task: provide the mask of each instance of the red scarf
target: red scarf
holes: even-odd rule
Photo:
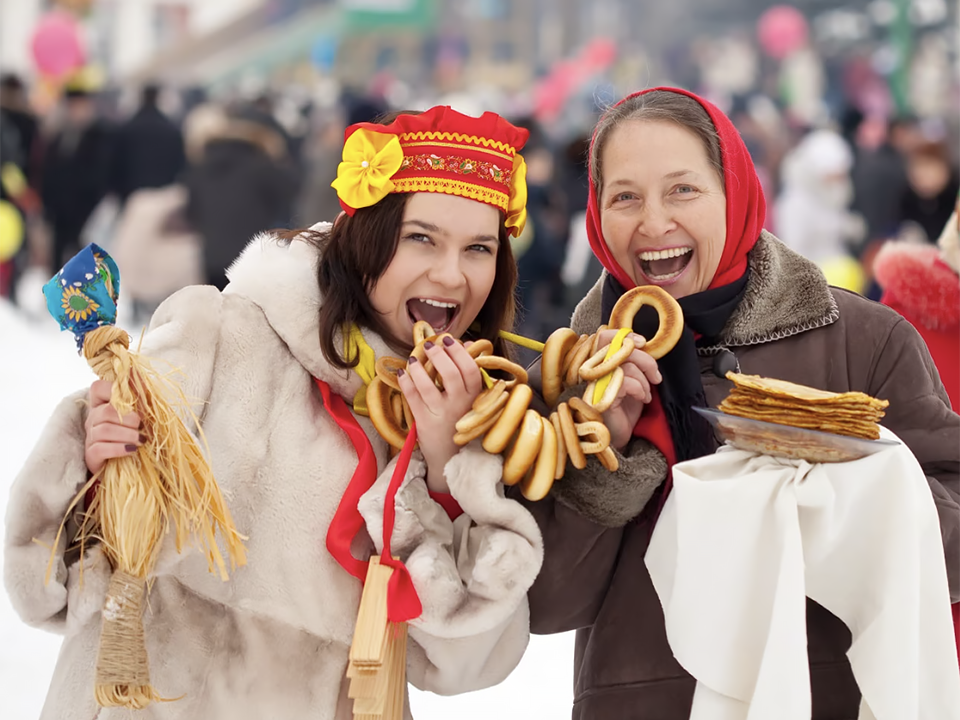
[[[766,214],[765,198],[754,166],[743,140],[731,121],[714,105],[690,92],[678,88],[658,87],[634,93],[622,101],[657,90],[677,93],[693,98],[706,110],[718,132],[724,176],[726,203],[726,241],[717,271],[708,289],[726,285],[742,277],[747,268],[747,254],[752,249],[760,235]],[[590,180],[586,223],[589,240],[594,253],[606,270],[628,290],[637,284],[624,269],[619,266],[602,235],[597,188]],[[646,407],[634,430],[634,435],[645,438],[660,450],[671,467],[676,461],[676,454],[666,418],[656,392],[653,392],[654,401]],[[596,132],[590,146],[596,141]]]
[[[358,455],[358,465],[343,495],[327,533],[326,544],[329,552],[346,571],[363,582],[366,576],[368,562],[359,560],[352,555],[351,546],[354,539],[366,526],[357,508],[363,494],[372,487],[378,475],[377,464],[370,441],[343,399],[331,390],[328,384],[315,378],[327,410],[338,425],[349,437]],[[410,430],[388,487],[384,507],[381,563],[394,569],[388,584],[388,619],[392,622],[403,622],[418,617],[422,611],[422,606],[411,578],[403,563],[393,558],[391,551],[391,540],[395,518],[395,496],[405,476],[416,441],[415,427]]]

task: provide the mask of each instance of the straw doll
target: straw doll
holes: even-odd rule
[[[519,661],[528,639],[526,592],[540,568],[543,544],[532,516],[501,489],[502,460],[473,443],[461,449],[452,442],[455,424],[482,389],[479,371],[461,343],[437,343],[425,352],[444,380],[442,390],[413,366],[402,380],[420,440],[387,505],[384,499],[397,462],[357,403],[379,357],[408,357],[413,323],[421,319],[461,340],[489,339],[504,354],[498,332],[512,326],[515,267],[508,238],[524,225],[525,185],[521,150],[527,134],[490,112],[476,119],[439,106],[419,115],[404,114],[387,123],[348,127],[336,188],[345,212],[333,222],[285,237],[267,233],[254,238],[228,271],[230,282],[223,293],[211,287],[187,287],[160,305],[142,342],[141,354],[176,369],[209,448],[209,461],[246,548],[246,563],[225,582],[209,572],[206,555],[190,545],[178,554],[172,534],[162,540],[143,624],[152,685],[163,697],[177,699],[135,711],[97,708],[93,693],[94,664],[109,571],[100,545],[67,548],[70,526],[57,546],[51,581],[44,583],[49,547],[71,502],[107,458],[139,453],[142,418],[110,410],[105,380],[64,400],[55,411],[11,491],[5,542],[4,580],[13,604],[25,621],[66,635],[42,717],[51,719],[190,718],[243,720],[353,717],[348,661],[368,559],[383,548],[383,525],[393,523],[390,547],[401,613],[409,619],[406,678],[416,686],[446,695],[500,683]]]

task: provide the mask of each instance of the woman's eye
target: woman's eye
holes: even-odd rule
[[[675,191],[679,194],[690,194],[696,192],[696,188],[688,185],[679,185]]]
[[[619,193],[613,197],[613,202],[625,202],[630,201],[636,198],[635,194],[627,192],[622,192],[624,193]]]
[[[468,250],[472,252],[476,252],[488,254],[493,254],[493,250],[489,245],[483,244],[476,244],[468,246]]]
[[[403,237],[405,240],[409,240],[418,243],[426,243],[430,242],[430,238],[422,233],[411,233]]]

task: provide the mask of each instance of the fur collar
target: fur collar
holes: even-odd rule
[[[816,265],[788,248],[769,232],[763,231],[758,241],[748,256],[750,273],[745,294],[740,304],[731,316],[721,334],[719,345],[698,349],[699,354],[714,355],[724,347],[755,345],[781,339],[812,329],[832,324],[839,318],[839,310],[825,278]],[[572,326],[578,332],[593,332],[600,325],[601,293],[606,271],[573,312]]]
[[[288,347],[295,359],[313,376],[326,382],[343,397],[350,401],[363,383],[356,372],[341,370],[331,365],[321,352],[318,328],[318,315],[322,300],[317,283],[318,252],[311,244],[297,239],[286,244],[270,233],[262,233],[254,237],[227,272],[230,281],[223,294],[243,296],[261,309],[267,321]],[[364,329],[364,337],[378,357],[393,354],[378,335]],[[310,229],[322,232],[330,228],[330,223],[319,223]]]
[[[874,268],[875,278],[886,294],[883,302],[892,301],[924,326],[933,330],[943,330],[957,327],[960,323],[960,277],[943,261],[938,247],[904,242],[887,242],[875,257]]]

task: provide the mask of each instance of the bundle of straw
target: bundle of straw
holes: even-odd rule
[[[227,565],[215,539],[219,529],[233,569],[246,563],[243,544],[208,464],[197,443],[175,411],[175,405],[192,417],[189,403],[175,384],[156,373],[140,355],[130,352],[127,333],[100,319],[95,328],[76,326],[77,315],[86,322],[90,318],[67,307],[67,298],[75,300],[80,291],[70,289],[82,283],[67,283],[69,264],[47,285],[63,291],[63,305],[71,322],[60,321],[76,333],[84,355],[98,377],[113,384],[110,403],[121,417],[135,411],[142,419],[141,431],[146,439],[134,455],[107,460],[102,470],[79,492],[75,506],[95,483],[98,489],[85,514],[78,538],[82,549],[85,543],[98,538],[114,571],[102,611],[103,622],[96,670],[95,697],[100,706],[141,709],[162,698],[151,685],[142,625],[142,606],[164,537],[173,525],[178,553],[192,536],[207,557],[209,568],[228,580]],[[99,286],[88,288],[82,300],[96,311],[101,306],[91,298],[104,288],[115,301],[119,283],[116,267],[104,252],[92,244],[94,258],[96,275],[84,271],[83,276]],[[51,292],[44,288],[50,306]],[[74,258],[89,263],[90,258]]]

